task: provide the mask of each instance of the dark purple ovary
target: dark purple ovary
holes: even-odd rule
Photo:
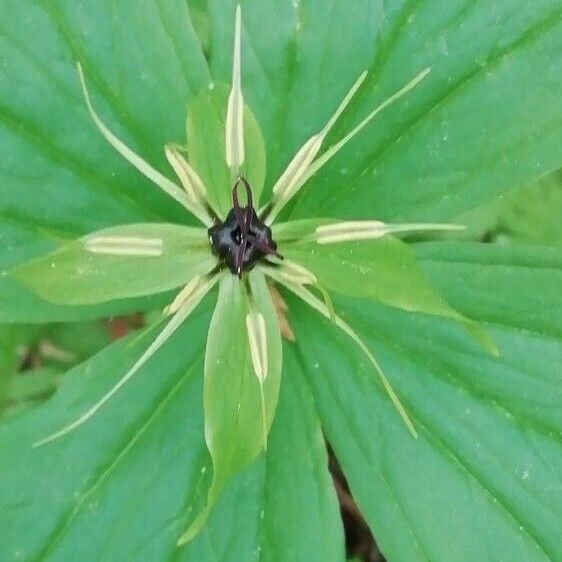
[[[249,271],[255,264],[259,260],[270,254],[280,257],[277,251],[277,244],[273,241],[271,229],[259,218],[253,206],[252,195],[249,184],[245,178],[239,177],[234,186],[232,193],[233,207],[229,212],[224,222],[218,222],[208,230],[212,250],[228,267],[232,273],[240,277],[244,271]],[[245,186],[247,198],[247,203],[245,207],[240,206],[238,198],[238,188],[240,184]]]

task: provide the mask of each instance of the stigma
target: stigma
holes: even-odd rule
[[[258,216],[253,205],[251,188],[248,181],[241,176],[236,179],[232,192],[232,201],[233,205],[224,222],[218,222],[208,230],[210,244],[214,254],[225,264],[234,275],[241,277],[243,272],[251,270],[258,261],[269,255],[280,257],[277,251],[277,245],[273,239],[271,230]],[[239,202],[238,191],[240,185],[243,185],[246,191],[246,205],[242,207]]]

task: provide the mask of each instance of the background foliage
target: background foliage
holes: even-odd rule
[[[562,371],[562,281],[560,167],[562,159],[562,10],[559,0],[522,1],[311,0],[249,0],[244,3],[245,94],[265,135],[268,163],[265,192],[297,147],[324,121],[361,70],[370,69],[368,81],[332,135],[337,138],[381,100],[429,64],[432,76],[405,100],[386,113],[316,177],[287,215],[426,220],[467,219],[470,240],[414,241],[414,251],[433,283],[458,311],[483,323],[500,348],[500,358],[489,357],[452,322],[419,314],[408,314],[368,301],[338,299],[334,304],[376,350],[421,432],[414,442],[355,350],[289,297],[287,304],[297,343],[287,345],[280,401],[267,453],[229,485],[201,536],[182,550],[174,544],[191,511],[201,507],[209,482],[209,461],[202,430],[202,354],[210,310],[203,309],[121,395],[81,430],[52,446],[32,450],[29,444],[91,404],[137,358],[151,334],[114,343],[84,362],[109,339],[96,320],[112,314],[155,310],[167,299],[134,299],[84,307],[51,306],[0,273],[0,320],[3,324],[0,387],[5,405],[20,402],[13,394],[14,349],[47,339],[71,353],[74,366],[53,398],[40,407],[6,414],[0,430],[0,557],[4,560],[191,560],[335,561],[345,559],[338,505],[327,468],[326,437],[343,467],[352,492],[389,561],[562,560]],[[68,0],[0,1],[0,272],[52,248],[55,244],[107,226],[138,221],[186,221],[184,213],[112,152],[93,128],[79,91],[74,61],[81,60],[103,117],[124,139],[164,173],[170,174],[163,155],[164,142],[185,140],[186,104],[212,80],[229,82],[234,1],[137,0],[133,2]],[[65,362],[46,365],[55,378],[38,396],[51,394]]]

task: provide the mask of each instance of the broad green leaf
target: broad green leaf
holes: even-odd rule
[[[434,290],[421,271],[408,245],[394,237],[386,236],[378,240],[321,245],[313,242],[287,244],[280,248],[281,253],[292,260],[307,267],[317,278],[320,286],[328,290],[359,298],[371,298],[388,305],[412,312],[418,312],[451,318],[460,322],[492,353],[498,353],[495,345],[478,325],[463,316],[448,305]]]
[[[182,0],[166,0],[157,4],[143,0],[132,10],[124,4],[116,6],[109,0],[100,0],[93,9],[89,2],[70,0],[23,3],[0,0],[0,152],[3,156],[0,174],[0,254],[10,242],[12,230],[25,233],[26,254],[21,261],[38,254],[38,247],[52,246],[51,238],[74,238],[113,225],[154,220],[189,221],[189,214],[118,156],[100,135],[88,114],[80,89],[76,67],[77,60],[82,63],[98,108],[108,126],[149,162],[173,178],[173,173],[164,157],[164,143],[185,138],[185,105],[209,80],[208,69],[190,21],[186,5]],[[89,318],[147,308],[147,302],[138,299],[94,307],[54,307],[40,300],[22,286],[0,275],[0,321],[39,322]]]
[[[561,133],[562,91],[562,12],[558,0],[547,0],[531,4],[523,0],[500,3],[482,2],[467,6],[464,0],[416,2],[360,0],[354,3],[307,0],[295,4],[273,0],[251,0],[243,4],[244,30],[252,40],[253,52],[247,53],[243,67],[246,99],[254,111],[267,138],[269,160],[268,185],[272,185],[295,152],[314,131],[321,127],[360,72],[367,69],[369,78],[325,145],[338,140],[383,100],[427,66],[433,68],[430,76],[406,98],[383,114],[303,190],[303,199],[295,206],[294,216],[324,215],[351,218],[379,218],[386,221],[444,221],[559,167],[562,157]],[[210,4],[210,60],[214,77],[224,81],[229,75],[235,0]],[[263,33],[263,25],[271,25],[270,33]]]
[[[174,550],[187,504],[194,502],[203,485],[201,472],[208,462],[203,436],[201,401],[204,337],[209,315],[207,306],[202,315],[198,312],[124,390],[119,399],[112,401],[94,417],[74,432],[48,445],[32,449],[31,444],[75,417],[105,393],[136,360],[151,340],[152,334],[115,344],[67,375],[55,397],[40,407],[11,417],[0,426],[0,471],[2,475],[0,522],[3,537],[0,558],[10,560],[18,554],[24,560],[43,557],[52,560],[86,559],[97,560],[106,555],[114,560],[136,558],[142,554],[145,560],[157,560]],[[30,533],[31,521],[37,522]],[[173,489],[175,493],[161,493]]]
[[[287,351],[287,367],[281,388],[278,409],[271,431],[267,451],[232,481],[225,490],[200,535],[179,552],[185,551],[185,561],[200,562],[208,560],[261,562],[340,562],[344,561],[342,527],[337,499],[327,467],[328,460],[313,397],[303,377],[302,368],[291,349]],[[294,456],[300,462],[287,462],[288,446]]]
[[[207,199],[223,219],[232,207],[232,189],[235,179],[231,177],[231,173],[226,163],[225,148],[225,126],[227,103],[229,91],[228,87],[220,84],[216,84],[211,88],[204,90],[188,105],[187,120],[187,150],[190,163],[200,176],[207,189]],[[249,107],[244,107],[244,131],[246,147],[246,158],[242,167],[242,172],[248,180],[251,186],[255,205],[258,205],[265,176],[266,156],[264,142],[260,129]]]
[[[93,233],[81,239],[62,246],[53,252],[17,267],[12,274],[21,282],[26,284],[47,301],[64,304],[90,304],[163,292],[187,284],[194,276],[207,274],[216,264],[216,259],[211,255],[205,229],[168,224],[149,223],[110,228]]]
[[[491,322],[486,326],[503,351],[501,358],[491,358],[465,339],[454,325],[426,316],[408,314],[367,302],[337,299],[336,305],[381,357],[381,362],[414,419],[420,435],[417,441],[410,437],[381,388],[375,384],[362,357],[323,320],[314,318],[296,301],[289,301],[300,357],[315,395],[324,430],[348,478],[351,489],[388,560],[452,562],[511,560],[518,562],[553,561],[562,557],[562,542],[558,530],[562,524],[561,447],[559,436],[562,431],[562,399],[560,374],[556,367],[562,360],[562,315],[550,311],[553,305],[549,295],[562,291],[562,276],[553,270],[561,253],[517,248],[510,250],[482,245],[451,244],[441,252],[433,245],[422,245],[419,254],[429,274],[456,308],[470,307],[472,313]],[[490,300],[492,286],[499,280],[505,290],[492,307]],[[524,311],[531,315],[530,331],[522,329]],[[506,306],[509,300],[518,302],[514,308]]]
[[[180,549],[175,545],[187,517],[205,501],[212,465],[204,441],[203,410],[201,405],[204,338],[209,315],[208,307],[203,313],[196,313],[151,364],[111,403],[74,433],[47,446],[31,449],[32,442],[71,419],[112,386],[149,344],[151,334],[115,344],[67,375],[55,397],[39,408],[14,415],[0,424],[0,533],[0,556],[1,560],[46,558],[54,562],[116,560],[154,562],[175,557],[182,562],[201,562],[205,560],[286,562],[288,556],[296,562],[341,562],[343,541],[337,503],[327,468],[326,452],[313,399],[292,354],[288,359],[289,371],[280,394],[278,413],[271,431],[267,452],[228,484],[202,533],[191,543]],[[286,462],[288,443],[303,462]]]
[[[206,440],[213,463],[213,479],[208,495],[207,505],[197,516],[182,535],[181,543],[189,542],[198,534],[228,480],[257,457],[267,446],[267,436],[276,411],[281,374],[281,338],[275,310],[263,274],[253,270],[248,277],[248,287],[236,277],[228,274],[221,279],[217,304],[210,325],[205,358],[205,386],[204,391],[205,431]],[[262,316],[265,323],[266,366],[265,375],[259,376],[252,361],[247,324],[247,317],[253,308]]]
[[[504,246],[470,243],[451,243],[417,243],[415,250],[420,264],[428,276],[450,303],[459,311],[471,317],[478,318],[487,323],[513,326],[525,331],[534,332],[558,339],[562,337],[562,303],[560,297],[560,288],[562,284],[562,254],[559,250],[530,246]],[[518,298],[523,293],[527,299]]]
[[[162,217],[187,220],[183,210],[124,161],[104,140],[89,117],[80,89],[75,62],[81,61],[98,109],[108,126],[149,162],[171,175],[171,171],[164,157],[164,144],[184,137],[185,105],[209,80],[207,67],[191,25],[186,4],[179,0],[167,0],[158,4],[142,0],[133,12],[126,5],[114,6],[110,0],[97,1],[95,11],[88,2],[69,0],[24,4],[2,0],[0,7],[2,14],[0,93],[0,145],[6,157],[2,169],[1,212],[3,216],[35,222],[37,226],[76,229],[83,233],[110,225]]]

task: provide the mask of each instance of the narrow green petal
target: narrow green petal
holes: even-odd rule
[[[218,276],[217,275],[200,282],[198,287],[192,294],[190,298],[184,302],[182,306],[156,338],[128,372],[96,403],[75,420],[58,431],[37,442],[32,446],[36,447],[41,446],[60,438],[76,429],[84,423],[101,409],[140,369],[166,342],[181,325],[201,301],[218,280]]]
[[[159,187],[171,197],[177,201],[198,218],[206,225],[209,217],[191,203],[182,189],[151,166],[137,154],[123,143],[120,139],[115,136],[103,122],[95,110],[92,103],[87,87],[81,65],[78,62],[78,71],[81,85],[88,110],[92,119],[104,137],[113,148],[140,172]]]
[[[383,386],[394,406],[412,435],[417,438],[417,432],[405,409],[379,364],[376,359],[367,346],[359,336],[346,322],[333,312],[329,307],[303,286],[288,282],[285,278],[272,269],[268,269],[267,274],[291,291],[309,305],[327,318],[334,321],[335,325],[343,331],[354,341],[367,357],[374,368]]]
[[[305,183],[310,167],[317,155],[325,138],[337,120],[343,112],[367,76],[367,72],[363,72],[358,78],[341,102],[336,110],[322,130],[308,139],[305,143],[298,151],[273,187],[274,203],[267,216],[267,224],[272,224],[275,218],[285,205],[302,186]]]

